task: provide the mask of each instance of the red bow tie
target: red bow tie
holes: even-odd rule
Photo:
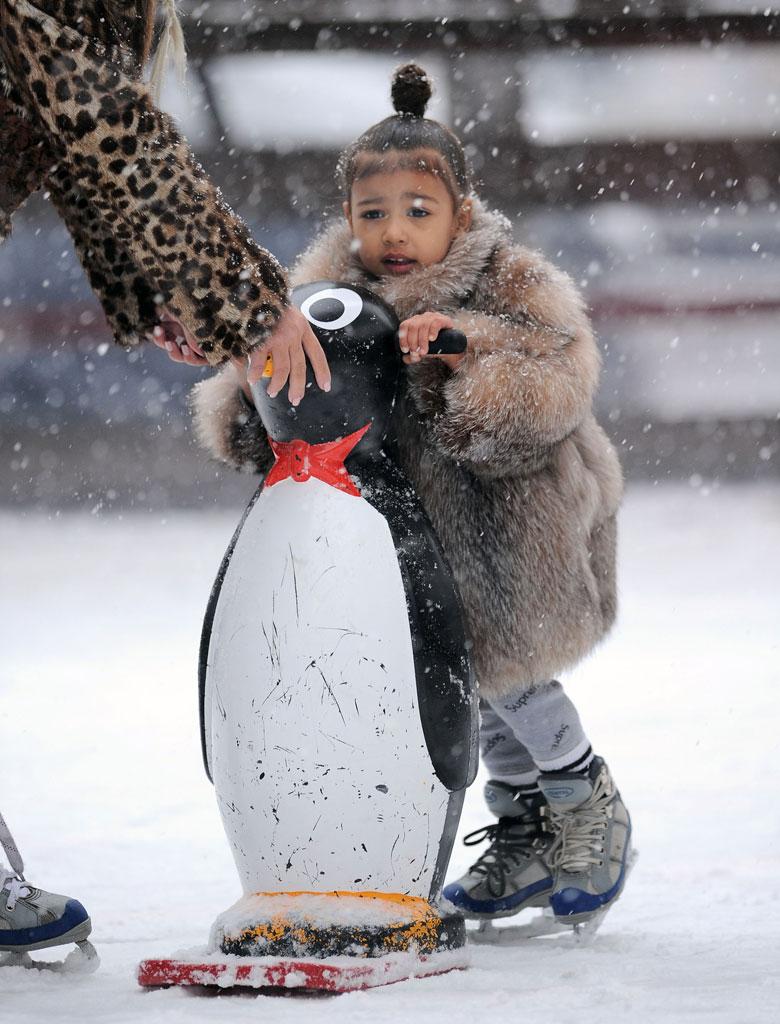
[[[344,464],[344,460],[370,427],[370,422],[357,431],[341,439],[331,442],[311,445],[301,439],[286,443],[269,440],[276,461],[266,477],[265,486],[271,486],[286,478],[291,478],[297,482],[304,482],[312,476],[354,496],[360,496],[360,492],[352,481]]]

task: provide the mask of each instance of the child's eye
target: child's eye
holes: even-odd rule
[[[371,220],[380,218],[384,215],[383,211],[374,209],[375,210],[368,210],[361,213],[361,219],[367,219]]]
[[[430,215],[428,211],[418,206],[414,206],[409,210],[409,214],[411,217],[420,218],[428,217]]]

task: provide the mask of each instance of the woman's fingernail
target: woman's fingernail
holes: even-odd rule
[[[173,351],[174,347],[174,343],[170,341],[166,341],[165,346],[166,350],[170,352]]]
[[[327,392],[331,391],[331,383],[332,382],[328,381],[323,385],[323,390]]]
[[[187,345],[182,343],[181,350],[182,355],[188,355],[190,351]]]

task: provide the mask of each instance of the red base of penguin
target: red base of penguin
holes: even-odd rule
[[[213,927],[209,946],[188,951],[181,957],[143,960],[138,971],[139,985],[146,987],[185,986],[343,992],[364,989],[467,967],[465,922],[459,915],[443,912],[421,897],[395,893],[328,891],[324,892],[258,893],[243,897],[219,916]]]
[[[334,958],[328,961],[318,960],[226,956],[222,959],[210,956],[188,959],[151,959],[141,962],[138,971],[138,983],[144,987],[193,986],[226,990],[244,988],[331,992],[336,994],[376,987],[414,978],[433,976],[468,967],[464,949],[415,957],[405,954],[395,954],[356,962],[347,957]]]

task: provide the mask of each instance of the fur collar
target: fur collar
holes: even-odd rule
[[[420,268],[400,278],[377,278],[367,272],[358,260],[347,223],[340,219],[330,224],[313,242],[296,263],[291,274],[292,285],[319,280],[336,280],[363,285],[378,294],[394,307],[402,320],[425,309],[460,307],[475,289],[492,255],[497,249],[512,244],[510,222],[500,213],[489,210],[475,197],[471,230],[455,238],[445,259],[439,263]]]

